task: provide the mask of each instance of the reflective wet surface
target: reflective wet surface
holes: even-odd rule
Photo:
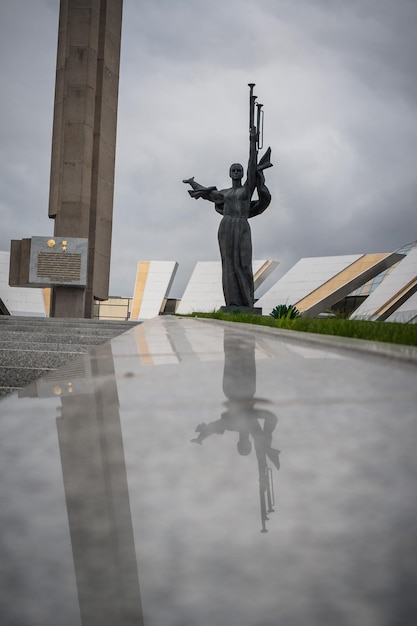
[[[31,625],[260,626],[337,625],[376,626],[413,624],[417,608],[416,437],[417,409],[416,364],[283,337],[242,325],[162,317],[149,321],[99,347],[18,394],[0,402],[1,625]]]

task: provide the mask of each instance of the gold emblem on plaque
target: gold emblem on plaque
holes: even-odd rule
[[[55,240],[54,239],[50,239],[47,241],[47,245],[49,248],[53,248],[56,244]]]
[[[66,240],[62,240],[62,251],[65,252],[67,251],[67,242]]]

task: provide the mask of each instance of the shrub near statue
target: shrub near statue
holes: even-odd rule
[[[196,182],[193,177],[182,181],[191,185],[192,189],[188,193],[195,199],[202,198],[215,203],[215,210],[223,216],[219,226],[218,237],[222,266],[222,284],[226,308],[252,309],[254,305],[254,286],[252,268],[252,249],[251,232],[248,219],[262,213],[270,205],[271,195],[265,184],[264,169],[272,166],[270,160],[271,148],[268,149],[258,163],[257,155],[261,142],[263,113],[261,104],[257,104],[257,126],[254,122],[256,97],[253,93],[254,84],[250,84],[250,99],[249,158],[246,182],[241,184],[244,173],[242,165],[235,163],[231,165],[229,172],[232,183],[232,188],[219,190],[215,187],[206,187]],[[256,188],[259,199],[251,200]]]

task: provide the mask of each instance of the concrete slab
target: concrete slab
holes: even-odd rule
[[[146,322],[77,358],[67,366],[0,402],[1,533],[3,538],[0,569],[3,582],[2,624],[57,625],[95,624],[276,626],[281,624],[386,626],[413,623],[417,607],[416,500],[417,350],[387,346],[381,352],[372,344],[274,331],[259,327],[164,316]]]

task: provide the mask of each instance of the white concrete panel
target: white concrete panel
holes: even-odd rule
[[[368,319],[373,320],[378,318],[376,312],[382,307],[403,288],[411,281],[417,277],[417,248],[413,248],[405,257],[358,308],[351,314],[351,319]],[[409,306],[411,311],[415,308],[412,300],[407,306],[407,301],[402,305],[404,313]],[[391,319],[395,313],[390,316]],[[389,320],[394,322],[394,319]]]
[[[299,261],[257,301],[257,306],[262,307],[264,316],[268,314],[277,306],[281,304],[295,304],[300,300],[319,287],[334,276],[344,270],[350,265],[360,258],[362,254],[348,255],[336,256],[303,258]]]
[[[393,313],[388,317],[386,321],[390,322],[411,323],[417,323],[417,293],[414,293],[408,300]]]
[[[46,317],[44,301],[41,288],[10,287],[8,283],[9,279],[10,252],[6,251],[0,251],[0,297],[7,308],[11,315],[22,316]]]
[[[225,305],[225,302],[222,287],[222,270],[220,261],[200,261],[196,265],[184,292],[183,296],[177,310],[177,314],[189,314],[197,311],[206,312],[210,312],[216,310]],[[265,260],[253,260],[252,265],[252,270],[255,275],[266,262]],[[256,283],[255,288],[259,287],[263,281],[261,275]],[[275,269],[276,265],[275,266],[271,269]]]
[[[279,266],[279,261],[273,260],[269,260],[264,262],[257,270],[254,265],[259,261],[253,261],[254,286],[255,293],[256,295],[256,291],[275,270]],[[261,261],[258,262],[261,263]]]
[[[148,319],[159,315],[165,299],[168,295],[178,267],[178,263],[174,261],[151,261],[149,268],[141,305],[139,315],[139,319]]]
[[[188,314],[197,311],[201,311],[208,312],[219,308],[225,304],[222,288],[222,284],[221,263],[217,261],[204,261],[196,264],[190,279],[185,289],[184,293],[178,306],[177,313],[182,314]]]

